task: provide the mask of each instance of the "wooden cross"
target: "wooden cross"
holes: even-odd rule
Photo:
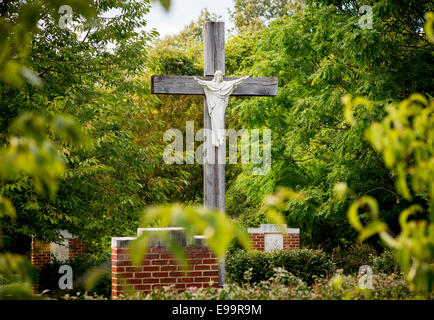
[[[204,143],[204,205],[211,208],[216,208],[220,210],[224,213],[225,209],[225,173],[226,151],[226,144],[216,147],[212,145],[211,139],[207,138]],[[211,80],[218,69],[225,74],[225,35],[224,22],[207,22],[204,26],[204,77],[199,77],[204,80]],[[175,76],[153,75],[151,78],[151,94],[193,95],[204,95],[203,89],[193,78],[193,76]],[[252,77],[239,84],[232,94],[234,96],[276,96],[278,89],[278,82],[277,78],[263,77],[257,78]],[[211,129],[211,120],[208,110],[206,99],[204,97],[204,129]],[[224,261],[219,265],[219,286],[223,285],[225,281],[225,272]],[[239,79],[232,77],[224,77],[224,81]]]

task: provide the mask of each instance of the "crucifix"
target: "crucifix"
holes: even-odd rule
[[[152,75],[151,80],[151,94],[193,95],[204,95],[204,128],[212,131],[211,137],[207,137],[204,142],[204,206],[219,209],[224,215],[225,207],[225,174],[226,152],[226,141],[224,133],[224,114],[229,96],[276,96],[278,89],[278,80],[274,77],[224,77],[225,71],[225,35],[224,22],[207,22],[204,26],[204,77]],[[225,269],[224,261],[219,264],[219,285],[222,286],[225,282]]]

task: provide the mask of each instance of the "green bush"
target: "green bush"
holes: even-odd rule
[[[377,273],[396,274],[400,273],[400,268],[396,258],[395,252],[393,250],[387,249],[382,253],[382,254],[373,258],[372,263],[373,267],[373,271]]]
[[[179,293],[171,286],[157,289],[148,294],[143,294],[137,293],[133,295],[119,298],[120,299],[171,300],[334,300],[338,299],[375,300],[410,299],[414,298],[402,277],[397,275],[374,275],[373,280],[373,290],[358,288],[358,278],[354,275],[347,275],[335,274],[330,280],[321,278],[316,279],[314,285],[309,286],[304,282],[298,281],[293,276],[289,284],[286,282],[287,275],[277,272],[277,275],[268,280],[253,284],[227,284],[220,288],[195,288]]]
[[[38,287],[39,291],[50,290],[49,295],[60,296],[67,293],[74,294],[79,292],[83,293],[85,291],[84,286],[86,279],[85,275],[93,268],[98,267],[105,270],[105,274],[102,275],[96,283],[94,287],[87,293],[101,295],[105,297],[111,297],[111,284],[110,261],[105,261],[87,256],[85,257],[80,257],[73,260],[61,261],[57,261],[55,260],[48,264],[44,265],[38,273]],[[58,283],[61,274],[59,274],[59,268],[63,265],[69,265],[73,271],[73,290],[60,290]]]
[[[226,273],[229,281],[240,284],[246,282],[253,283],[257,283],[261,281],[270,279],[275,273],[274,268],[282,268],[289,272],[298,278],[310,285],[314,282],[315,277],[325,277],[335,271],[335,265],[331,260],[329,256],[321,250],[303,249],[298,250],[278,251],[267,253],[257,251],[249,253],[241,249],[229,254],[226,259]],[[249,279],[245,279],[245,272],[249,272]]]
[[[372,265],[372,257],[376,255],[376,251],[374,247],[368,244],[362,243],[356,243],[345,247],[338,246],[333,249],[331,256],[333,261],[338,269],[342,269],[345,274],[357,273],[359,269],[362,265]]]

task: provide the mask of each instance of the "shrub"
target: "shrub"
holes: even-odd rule
[[[106,273],[100,277],[93,288],[87,293],[101,295],[105,297],[111,297],[111,277],[109,265],[110,265],[109,261],[105,261],[87,256],[85,257],[80,257],[73,260],[61,261],[53,260],[51,263],[44,265],[38,273],[38,289],[41,291],[46,290],[50,290],[50,295],[54,295],[56,296],[63,295],[67,293],[72,294],[85,291],[84,286],[85,279],[85,274],[93,268],[102,266]],[[60,277],[59,268],[63,265],[70,265],[73,271],[73,290],[60,290],[58,283]]]
[[[226,272],[229,281],[240,284],[245,282],[244,275],[251,267],[251,274],[248,283],[257,283],[261,281],[270,279],[275,273],[273,268],[282,268],[309,284],[314,282],[315,277],[324,277],[331,273],[335,270],[335,266],[328,255],[321,250],[303,249],[298,250],[278,251],[269,253],[259,252],[248,253],[243,250],[239,250],[233,253],[228,254],[226,261]]]
[[[348,274],[351,273],[357,273],[359,269],[362,265],[372,265],[372,256],[376,256],[376,251],[371,245],[363,243],[356,243],[345,247],[338,246],[333,249],[331,256],[338,269],[343,269],[344,273]]]
[[[396,255],[394,251],[390,249],[386,249],[381,255],[377,256],[374,257],[372,261],[373,267],[373,271],[377,273],[395,274],[400,273],[400,268],[396,258]]]
[[[285,281],[280,281],[276,278],[287,278],[284,273],[278,274],[269,280],[249,285],[245,284],[241,285],[232,283],[224,285],[222,288],[195,288],[187,289],[185,292],[179,293],[171,286],[157,289],[148,294],[144,294],[136,293],[135,295],[116,298],[120,299],[171,300],[326,300],[347,299],[370,300],[410,299],[415,297],[409,290],[401,276],[393,275],[374,275],[373,284],[374,289],[362,289],[358,287],[358,278],[354,275],[345,275],[337,274],[330,280],[319,278],[315,280],[314,284],[310,287],[304,282],[299,281],[289,274],[290,284]]]

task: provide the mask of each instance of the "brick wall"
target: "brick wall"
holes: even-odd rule
[[[218,288],[218,262],[216,258],[209,248],[202,246],[183,247],[188,265],[185,270],[178,263],[176,259],[167,248],[161,247],[150,248],[147,254],[140,265],[133,265],[128,254],[128,242],[134,238],[112,238],[112,296],[117,297],[126,292],[127,288],[144,293],[148,293],[154,289],[166,286],[173,285],[175,290],[181,292],[188,288],[195,287],[199,288],[212,286]]]
[[[173,286],[173,290],[180,292],[192,287],[218,287],[218,262],[214,254],[205,244],[203,236],[195,236],[193,241],[187,241],[184,236],[182,228],[171,227],[173,228],[138,228],[138,236],[144,232],[148,232],[151,240],[147,254],[140,265],[134,265],[128,253],[130,244],[138,237],[131,237],[112,238],[111,252],[112,274],[112,296],[117,297],[130,291],[144,293],[148,293],[157,288],[168,286]],[[254,249],[261,251],[270,250],[270,244],[266,241],[278,242],[278,246],[284,250],[300,248],[299,235],[299,229],[290,229],[285,227],[286,233],[282,234],[282,230],[275,225],[265,224],[258,228],[250,228],[248,232]],[[183,269],[161,240],[162,238],[160,232],[166,232],[172,240],[177,242],[183,249],[186,255],[188,265]]]
[[[300,244],[299,229],[287,228],[286,225],[284,226],[286,233],[282,234],[282,230],[275,225],[269,224],[262,224],[260,228],[249,228],[248,232],[252,247],[255,250],[264,252],[267,248],[265,242],[266,234],[272,234],[281,235],[281,250],[300,249]]]

